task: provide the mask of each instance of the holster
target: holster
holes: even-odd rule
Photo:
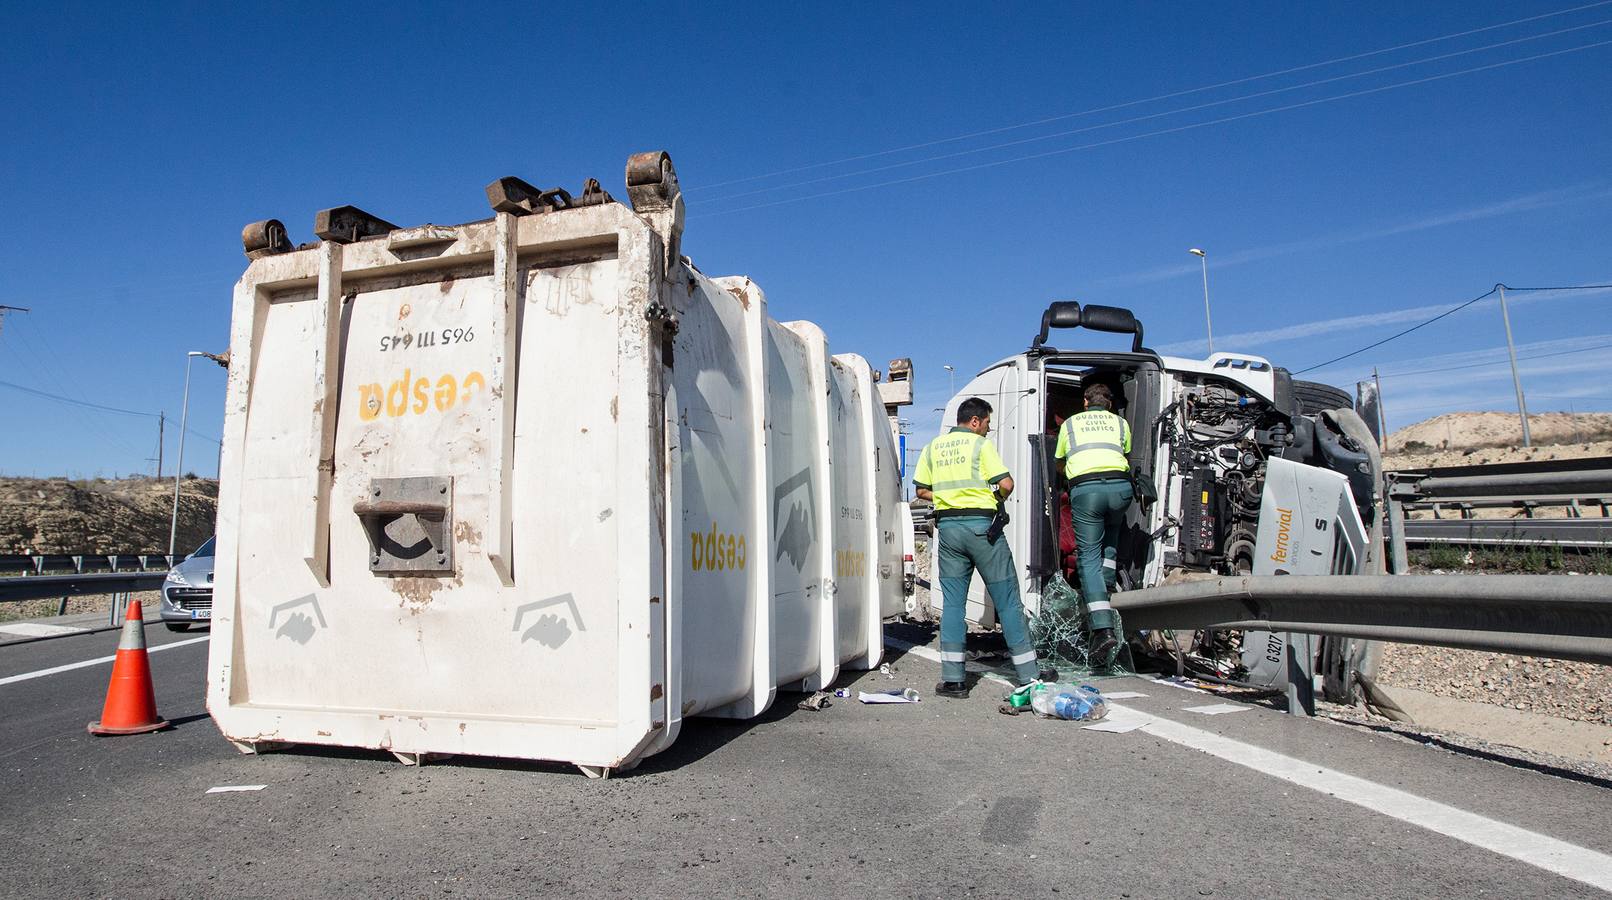
[[[1006,526],[1010,520],[1009,514],[999,506],[987,530],[986,537],[989,543],[994,544],[1003,534]]]

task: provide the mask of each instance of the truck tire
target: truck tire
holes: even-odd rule
[[[1292,383],[1294,395],[1301,415],[1313,415],[1325,410],[1344,408],[1353,409],[1354,405],[1353,399],[1348,392],[1330,385],[1310,381],[1294,380]]]

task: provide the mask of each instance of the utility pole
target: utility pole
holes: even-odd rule
[[[1386,416],[1382,390],[1377,367],[1374,365],[1372,378],[1376,386],[1377,402],[1377,408],[1379,420],[1379,432],[1381,436],[1381,447],[1386,451],[1388,438],[1388,431],[1386,425]]]
[[[26,313],[32,311],[28,308],[19,307],[0,304],[0,329],[3,329],[4,316],[7,311],[16,312],[21,312]]]
[[[155,477],[160,480],[162,476],[163,462],[163,452],[165,417],[165,411],[159,411],[159,440],[156,460],[157,464]]]
[[[1526,405],[1518,368],[1504,284],[1496,284],[1498,293],[1505,331],[1512,375],[1517,398],[1521,427],[1523,447],[1531,447],[1531,438]]]

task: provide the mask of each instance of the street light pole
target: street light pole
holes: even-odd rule
[[[949,373],[951,394],[955,397],[955,368],[950,365],[944,365],[943,368]]]
[[[191,364],[196,357],[206,355],[200,351],[188,351],[187,355],[186,374],[182,405],[181,423],[177,459],[174,475],[174,486],[168,557],[174,557],[176,548],[177,519],[180,491],[180,481],[182,477],[185,441],[188,418],[188,399],[191,370]]]
[[[1518,368],[1504,285],[1499,283],[1496,287],[1498,293],[1507,342],[1508,351],[1521,422],[1523,447],[1531,447],[1531,438],[1526,405]]]
[[[1206,251],[1198,248],[1191,248],[1188,252],[1200,258],[1202,273],[1202,277],[1206,323],[1206,331],[1208,343],[1208,351],[1211,356],[1214,352],[1213,348],[1212,325],[1210,313],[1209,291],[1207,279]]]

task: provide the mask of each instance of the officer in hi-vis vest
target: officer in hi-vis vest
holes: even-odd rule
[[[1078,546],[1078,568],[1081,596],[1086,604],[1093,641],[1093,661],[1104,665],[1118,643],[1113,631],[1116,620],[1109,598],[1117,585],[1117,547],[1133,492],[1128,455],[1131,449],[1131,435],[1127,421],[1113,411],[1113,393],[1107,385],[1097,383],[1084,388],[1085,411],[1064,420],[1054,452],[1069,481],[1073,525]]]
[[[1013,481],[994,446],[988,440],[992,407],[981,398],[968,398],[957,407],[957,427],[932,441],[921,454],[913,481],[919,498],[933,500],[939,534],[939,559],[943,606],[940,635],[943,678],[934,691],[941,696],[966,697],[970,691],[965,682],[966,602],[974,570],[978,570],[990,596],[1021,686],[1037,679],[1056,680],[1056,671],[1038,671],[1036,656],[1021,603],[1015,563],[1007,541],[989,533],[1000,504],[1014,489]]]

